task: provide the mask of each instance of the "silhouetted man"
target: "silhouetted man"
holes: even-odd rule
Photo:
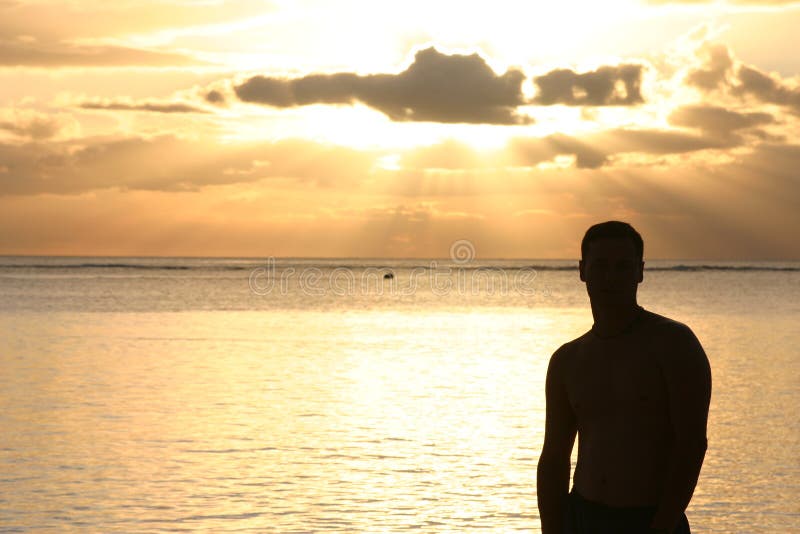
[[[611,221],[592,226],[586,233],[581,246],[580,277],[586,284],[595,323],[589,332],[559,348],[550,359],[546,381],[546,423],[544,444],[538,467],[538,500],[543,534],[580,533],[689,533],[689,526],[684,512],[693,494],[707,447],[706,429],[711,390],[710,365],[700,344],[688,326],[643,309],[636,301],[637,287],[643,279],[643,242],[639,234],[627,223]],[[570,457],[577,432],[578,436],[578,460],[569,492]]]

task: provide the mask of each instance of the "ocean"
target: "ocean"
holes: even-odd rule
[[[0,257],[0,532],[430,532],[540,532],[536,500],[536,468],[544,431],[544,378],[549,356],[563,343],[585,333],[592,321],[587,297],[574,261],[455,258],[446,260],[28,257]],[[714,373],[708,453],[688,514],[694,532],[800,532],[800,328],[800,262],[648,261],[638,300],[644,307],[690,325],[704,346]]]

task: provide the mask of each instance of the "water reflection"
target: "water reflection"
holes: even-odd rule
[[[551,314],[492,309],[438,313],[366,312],[337,314],[298,312],[287,314],[269,312],[85,315],[54,317],[54,332],[29,346],[11,363],[3,385],[3,470],[16,489],[5,504],[13,513],[6,526],[103,525],[103,530],[130,531],[132,523],[160,528],[177,523],[206,530],[268,525],[278,530],[319,528],[351,530],[394,529],[410,526],[463,528],[532,527],[535,502],[532,477],[543,426],[542,374],[556,340],[570,336],[568,320],[556,324]],[[4,320],[8,328],[26,327],[24,315]]]
[[[424,531],[537,531],[535,472],[544,426],[544,376],[549,355],[562,343],[580,334],[591,323],[588,309],[477,308],[469,309],[306,311],[52,314],[45,323],[40,314],[3,315],[0,321],[0,353],[4,355],[0,391],[2,528],[41,531],[87,530],[128,532],[170,529],[309,531],[391,531],[414,527]],[[787,503],[799,502],[797,453],[800,433],[792,411],[796,403],[798,364],[784,333],[794,331],[792,316],[749,317],[702,313],[673,313],[690,323],[708,351],[715,377],[707,459],[689,515],[698,531],[787,531],[798,522],[798,510]]]

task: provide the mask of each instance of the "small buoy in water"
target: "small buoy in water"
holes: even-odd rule
[[[387,273],[382,277],[385,279],[390,279],[394,278],[394,274],[392,273]]]

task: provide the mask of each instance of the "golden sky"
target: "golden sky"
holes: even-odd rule
[[[693,0],[516,2],[410,1],[123,0],[97,1],[0,0],[0,254],[376,257],[445,257],[455,239],[471,239],[480,258],[576,258],[582,234],[590,224],[607,219],[627,220],[641,231],[649,258],[743,259],[800,259],[800,35],[800,1]]]

